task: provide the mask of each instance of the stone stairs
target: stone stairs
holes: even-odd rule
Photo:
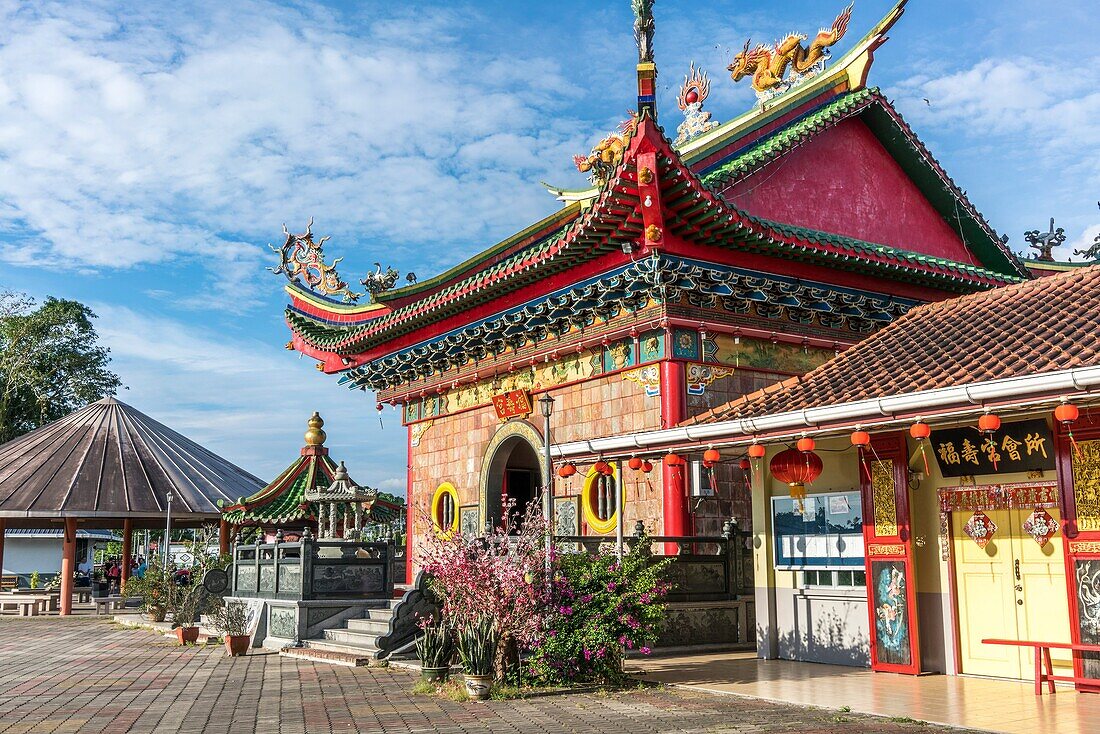
[[[368,665],[382,659],[387,653],[380,648],[378,639],[392,632],[392,622],[400,607],[405,601],[405,593],[413,586],[397,585],[394,590],[401,592],[402,598],[389,600],[388,606],[365,610],[363,617],[346,619],[343,626],[324,630],[322,637],[303,640],[301,647],[285,647],[280,652],[283,656],[355,667]]]

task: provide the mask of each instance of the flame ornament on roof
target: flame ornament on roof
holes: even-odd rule
[[[732,62],[727,68],[734,82],[751,75],[753,89],[761,100],[765,101],[790,89],[824,70],[830,47],[836,44],[846,33],[854,3],[843,10],[836,18],[830,28],[821,29],[807,48],[801,43],[809,38],[805,34],[791,33],[771,46],[762,44],[750,49],[751,39],[745,41],[743,50],[735,56]]]
[[[719,123],[711,120],[711,112],[702,110],[702,106],[709,94],[710,81],[706,72],[696,69],[692,60],[689,72],[685,77],[679,96],[679,107],[684,113],[685,119],[677,128],[678,135],[675,141],[675,145],[680,145],[695,137],[716,128]]]
[[[335,266],[343,259],[338,257],[330,266],[324,262],[323,245],[330,238],[326,236],[315,243],[311,229],[313,222],[312,216],[303,234],[292,234],[284,224],[282,229],[287,238],[281,248],[269,247],[273,252],[280,254],[280,266],[266,268],[271,272],[284,274],[290,282],[303,285],[313,291],[329,297],[341,296],[345,302],[356,302],[361,295],[351,291],[347,283],[341,280]]]

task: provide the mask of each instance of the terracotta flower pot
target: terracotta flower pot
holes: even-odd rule
[[[484,700],[488,698],[490,694],[493,682],[493,675],[474,675],[466,673],[464,677],[466,691],[470,699],[477,701]]]
[[[421,676],[423,680],[433,683],[440,683],[447,680],[449,673],[449,666],[442,667],[421,667]]]
[[[224,638],[225,646],[230,656],[238,656],[243,655],[248,651],[250,640],[250,635],[226,635]]]
[[[174,630],[180,645],[193,644],[197,643],[199,632],[199,626],[186,626],[184,627],[178,627]]]

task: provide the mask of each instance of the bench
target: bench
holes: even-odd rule
[[[116,595],[98,598],[94,598],[96,615],[99,615],[123,609],[126,601],[126,597]]]
[[[1034,665],[1035,695],[1041,696],[1043,692],[1043,684],[1046,683],[1049,694],[1055,694],[1055,681],[1070,682],[1076,684],[1095,685],[1100,684],[1099,679],[1074,676],[1054,676],[1050,653],[1050,649],[1065,649],[1073,652],[1089,652],[1100,653],[1100,645],[1001,639],[990,638],[981,640],[983,644],[992,644],[1034,648]]]
[[[91,586],[77,586],[73,588],[73,592],[77,597],[78,603],[89,603],[91,599]]]
[[[18,577],[13,575],[4,575],[0,577],[0,591],[9,591],[15,589],[18,584]]]
[[[5,611],[14,608],[20,617],[37,616],[46,610],[48,603],[47,597],[29,596],[6,596],[0,597],[0,610]]]

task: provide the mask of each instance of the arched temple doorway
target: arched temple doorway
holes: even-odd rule
[[[512,518],[523,517],[529,507],[537,506],[545,480],[540,456],[543,447],[541,435],[528,422],[512,420],[501,427],[488,446],[483,459],[480,488],[480,514],[483,523],[491,522],[494,528],[500,526],[504,520],[506,503],[513,502],[509,514]]]

